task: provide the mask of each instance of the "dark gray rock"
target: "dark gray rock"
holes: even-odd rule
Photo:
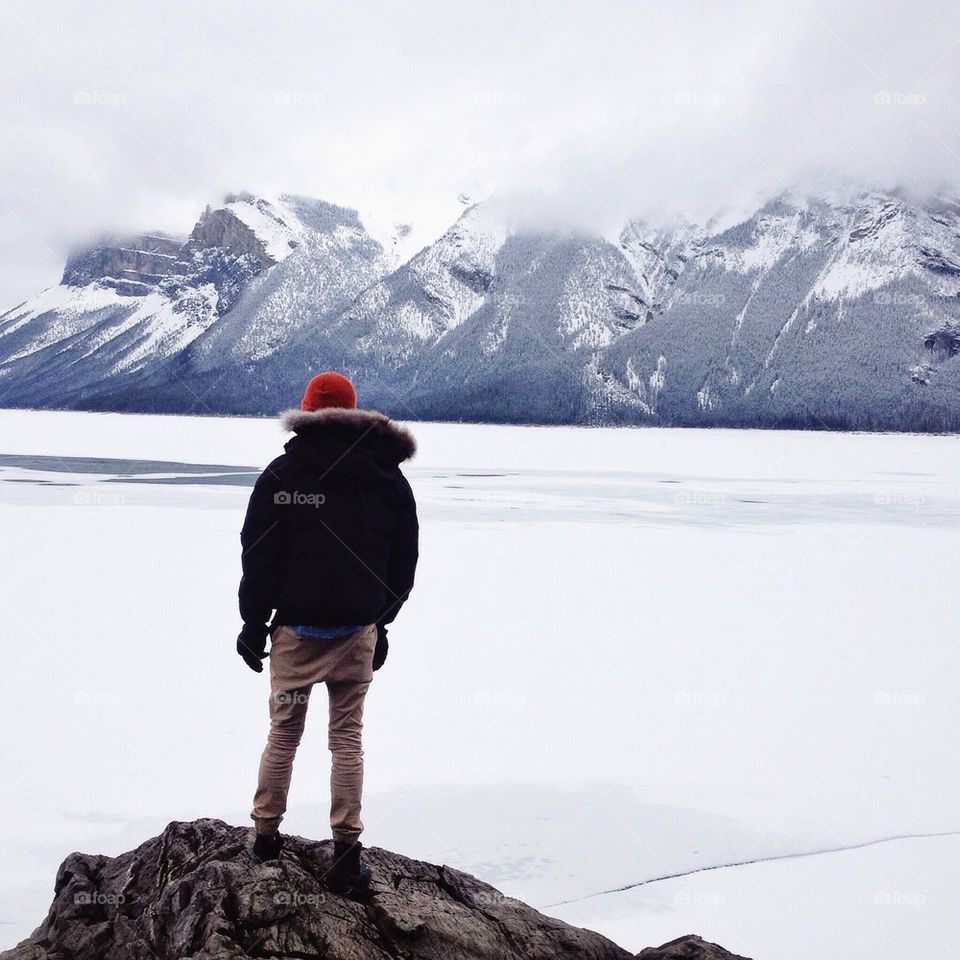
[[[658,947],[651,947],[643,949],[637,956],[637,960],[747,960],[747,959],[731,953],[716,944],[710,943],[695,935],[687,935]]]
[[[116,858],[75,853],[66,858],[57,875],[54,899],[46,919],[30,938],[1,956],[10,960],[155,960],[266,957],[338,960],[456,960],[632,960],[630,954],[598,934],[547,917],[459,870],[417,861],[375,847],[366,852],[373,872],[373,885],[365,903],[334,894],[323,883],[332,855],[332,844],[289,837],[279,863],[257,865],[250,858],[250,831],[209,818],[187,823],[172,822],[161,835]],[[713,960],[740,960],[696,937],[641,954],[645,958]],[[694,952],[675,952],[679,943],[690,943]]]

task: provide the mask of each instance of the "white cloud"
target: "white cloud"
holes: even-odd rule
[[[886,0],[722,3],[569,2],[301,3],[46,3],[0,3],[0,51],[6,79],[0,91],[0,304],[9,304],[56,280],[66,247],[100,229],[187,229],[204,204],[231,190],[298,191],[365,208],[389,205],[441,226],[455,193],[502,191],[531,219],[608,229],[629,213],[678,210],[692,216],[792,185],[883,182],[925,188],[952,177],[960,166],[958,21],[946,0],[904,6]]]

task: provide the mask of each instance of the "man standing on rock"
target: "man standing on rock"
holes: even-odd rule
[[[363,888],[371,874],[361,856],[363,759],[361,735],[364,700],[373,675],[387,657],[387,630],[413,586],[418,553],[418,526],[414,496],[398,465],[415,454],[415,442],[410,432],[376,411],[356,409],[356,393],[349,379],[333,371],[314,376],[307,385],[300,409],[285,412],[281,423],[296,434],[256,481],[241,534],[243,574],[239,590],[240,613],[244,623],[236,648],[250,668],[260,673],[270,635],[270,732],[261,759],[252,815],[256,828],[253,855],[259,861],[277,859],[284,840],[277,831],[285,810],[295,754],[302,735],[311,691],[315,683],[326,682],[329,700],[329,748],[332,753],[330,818],[334,842],[334,862],[327,879],[336,887]]]

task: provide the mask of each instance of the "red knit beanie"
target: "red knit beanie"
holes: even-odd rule
[[[337,407],[342,408],[356,408],[356,394],[354,386],[346,376],[334,371],[327,371],[314,376],[307,384],[301,404],[301,409],[305,411],[312,411],[323,408]]]

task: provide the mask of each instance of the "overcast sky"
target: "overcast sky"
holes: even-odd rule
[[[252,2],[57,2],[0,0],[0,309],[57,282],[67,248],[105,229],[188,231],[204,205],[234,190],[305,193],[364,209],[392,211],[439,230],[457,193],[508,195],[527,219],[607,230],[632,213],[701,215],[791,186],[809,190],[887,183],[922,189],[955,188],[960,170],[960,18],[950,0],[907,4],[874,0],[583,2]]]

